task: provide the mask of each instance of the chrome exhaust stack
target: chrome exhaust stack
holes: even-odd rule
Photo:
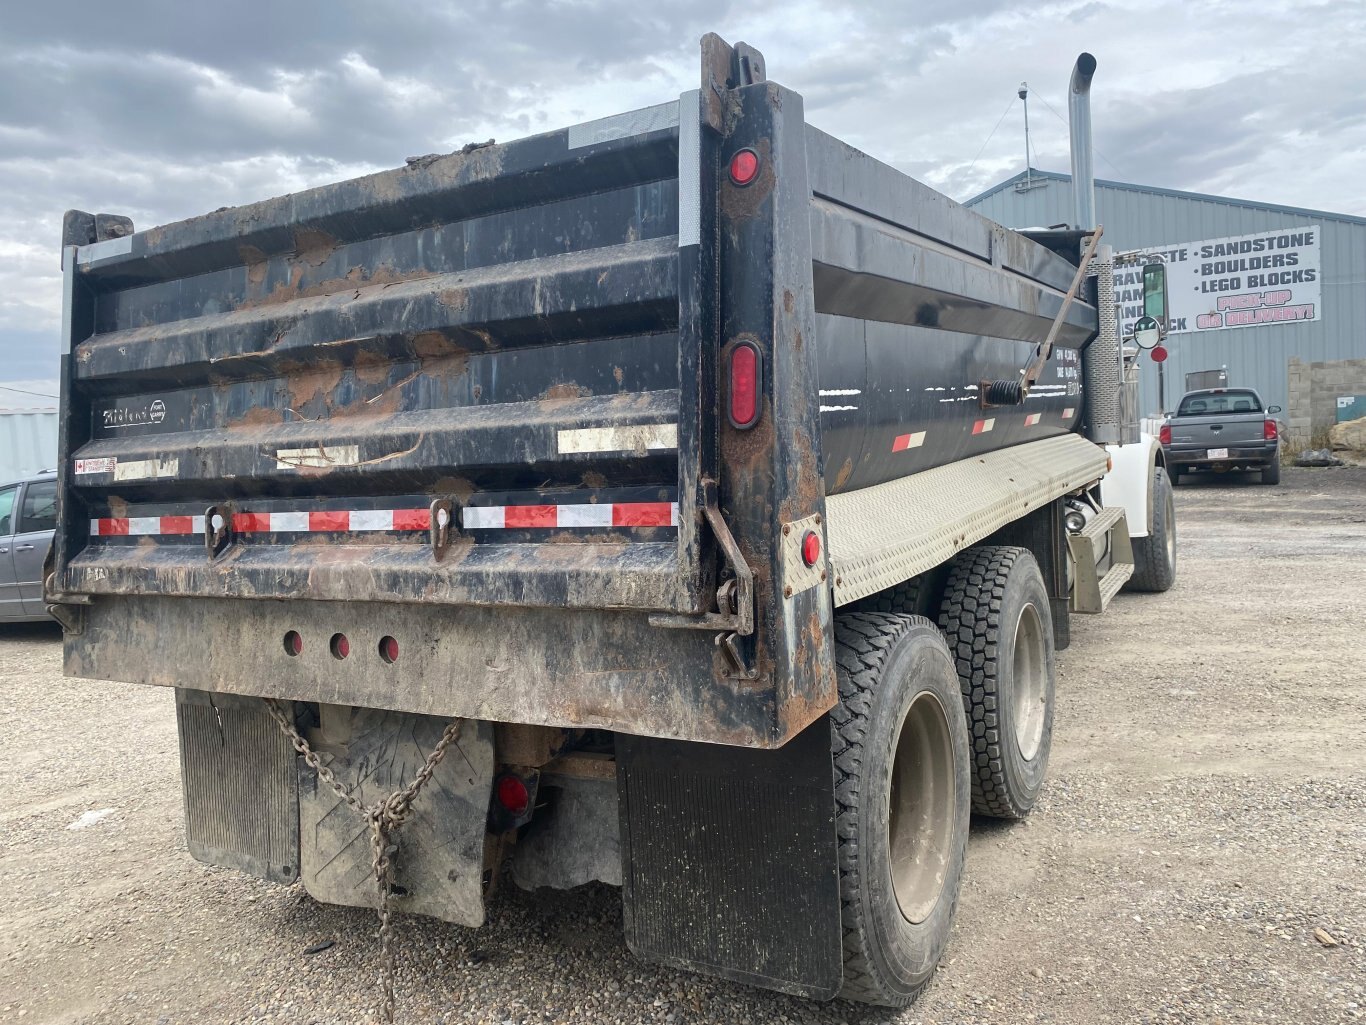
[[[1097,66],[1096,58],[1088,52],[1083,52],[1077,59],[1072,72],[1069,89],[1069,116],[1072,184],[1075,228],[1082,230],[1094,228],[1096,224],[1090,97],[1091,82]]]

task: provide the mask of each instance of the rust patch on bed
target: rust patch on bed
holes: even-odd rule
[[[535,398],[539,400],[561,400],[588,397],[592,396],[592,391],[588,387],[566,382],[552,385]]]
[[[264,282],[267,269],[267,258],[265,253],[257,247],[250,245],[241,245],[238,250],[239,255],[246,267],[248,287],[259,288]]]
[[[468,289],[462,288],[452,288],[443,290],[437,293],[437,299],[442,305],[455,310],[462,311],[468,308],[469,296]]]
[[[847,482],[852,473],[853,465],[851,458],[846,458],[836,475],[833,491],[837,491],[843,487]]]
[[[234,420],[228,421],[227,427],[251,427],[274,426],[284,422],[284,411],[270,406],[256,406],[249,409],[241,416]]]
[[[335,237],[319,229],[301,226],[296,228],[293,233],[295,246],[294,251],[294,259],[315,267],[321,266],[332,256],[339,244]]]

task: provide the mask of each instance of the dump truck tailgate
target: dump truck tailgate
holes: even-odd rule
[[[77,675],[496,721],[603,727],[651,735],[759,746],[780,746],[834,702],[833,667],[827,655],[832,604],[817,572],[783,595],[783,526],[811,521],[822,531],[817,444],[788,450],[789,431],[813,440],[819,427],[812,355],[800,343],[813,334],[803,121],[755,96],[753,115],[737,130],[692,91],[677,101],[514,142],[413,161],[407,167],[112,239],[67,247],[61,507],[48,595],[67,620],[67,671]],[[723,423],[718,374],[723,330],[760,340],[770,392],[759,447]],[[760,138],[793,173],[752,191],[728,231],[719,228],[716,150],[725,129]],[[744,255],[722,283],[722,238]],[[152,640],[175,658],[148,659]]]

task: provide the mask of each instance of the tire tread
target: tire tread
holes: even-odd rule
[[[1175,525],[1166,522],[1166,506],[1164,489],[1171,486],[1167,471],[1159,465],[1154,471],[1153,524],[1147,537],[1132,539],[1134,559],[1134,571],[1124,590],[1147,593],[1161,593],[1170,589],[1175,579],[1175,567],[1169,563],[1166,554],[1166,531],[1175,529]]]
[[[898,640],[919,622],[931,628],[935,625],[923,617],[873,612],[853,612],[837,616],[835,632],[840,700],[830,713],[841,899],[844,967],[841,998],[888,1006],[904,1006],[914,1001],[929,979],[908,995],[889,989],[877,975],[869,949],[871,927],[865,922],[858,898],[860,884],[858,851],[861,775],[864,746],[868,739],[869,719],[886,660]]]
[[[1011,546],[981,546],[962,552],[952,563],[938,619],[957,664],[971,747],[972,811],[995,818],[1022,819],[1030,809],[1020,807],[1012,798],[1007,783],[1003,747],[1003,731],[998,708],[996,669],[1002,629],[1001,612],[1008,577],[1017,560],[1029,554],[1027,549]]]

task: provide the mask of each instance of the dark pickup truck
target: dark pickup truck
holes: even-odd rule
[[[1260,471],[1263,484],[1277,485],[1280,480],[1279,428],[1273,414],[1280,412],[1280,406],[1265,407],[1257,392],[1250,389],[1220,389],[1193,390],[1183,397],[1175,414],[1160,428],[1160,441],[1166,457],[1168,474],[1173,484],[1177,484],[1183,475],[1208,470],[1223,472],[1231,470]]]

